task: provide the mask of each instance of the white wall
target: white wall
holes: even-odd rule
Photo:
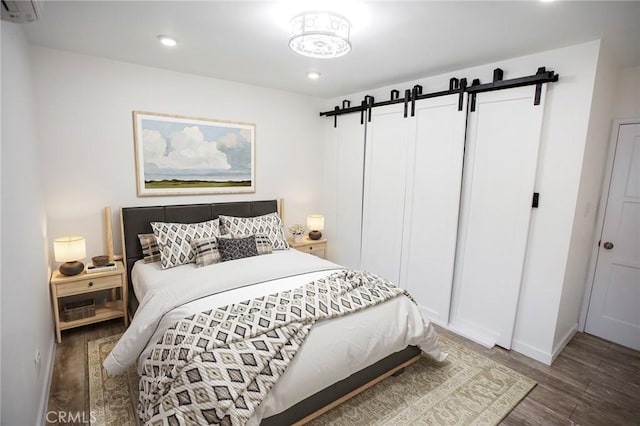
[[[47,246],[47,232],[44,199],[38,155],[38,141],[35,133],[34,108],[34,93],[32,89],[30,48],[19,25],[3,22],[1,26],[2,44],[2,110],[1,183],[2,215],[1,219],[2,237],[2,297],[1,306],[2,342],[1,375],[2,415],[0,423],[8,425],[28,425],[41,424],[47,400],[51,367],[55,347],[51,306],[48,289]],[[41,355],[40,369],[35,369],[34,356],[38,350]]]
[[[558,310],[556,329],[553,344],[553,356],[557,355],[577,329],[580,310],[588,273],[588,266],[594,243],[595,228],[610,137],[617,65],[612,55],[602,46],[599,56],[593,93],[587,138],[583,161],[580,185],[577,197],[573,228],[563,288]]]
[[[534,211],[530,232],[530,236],[513,344],[514,349],[540,360],[551,362],[556,324],[567,262],[582,168],[600,42],[596,41],[549,52],[540,59],[560,74],[560,81],[549,88],[543,130],[536,188],[540,194],[540,208]]]
[[[325,104],[325,110],[332,109],[344,99],[350,99],[353,105],[358,104],[366,93],[372,95],[378,100],[387,100],[391,89],[399,89],[401,93],[415,84],[422,84],[424,92],[433,92],[447,89],[450,77],[480,78],[483,83],[491,81],[494,67],[503,68],[505,79],[534,74],[539,66],[545,66],[561,75],[559,82],[548,85],[545,114],[540,149],[536,191],[541,193],[540,208],[533,211],[527,255],[527,263],[524,273],[513,344],[513,348],[528,355],[548,362],[551,356],[561,294],[563,286],[579,187],[600,41],[594,41],[569,47],[501,61],[494,63],[363,92],[335,99]]]
[[[620,119],[636,119],[640,118],[640,67],[633,67],[614,70],[613,75],[614,82],[613,83],[611,106],[607,115],[610,119],[609,124],[610,128],[613,120]],[[592,239],[590,245],[592,249],[590,263],[584,290],[580,318],[579,330],[583,331],[587,315],[590,300],[597,257],[597,241],[601,237],[604,209],[601,203],[607,201],[601,199],[598,203],[597,220]],[[611,131],[606,140],[609,151],[600,153],[607,162],[611,162],[611,135],[616,129],[611,128]],[[600,68],[598,73],[600,76]],[[603,181],[605,177],[603,173]],[[601,196],[603,196],[601,189]]]
[[[320,203],[317,194],[322,175],[322,121],[317,118],[321,103],[316,99],[281,91],[125,63],[34,46],[33,55],[40,148],[46,161],[43,172],[49,233],[52,238],[72,234],[84,235],[87,239],[87,257],[104,253],[103,206],[112,206],[116,252],[120,251],[118,209],[123,206],[200,203],[286,198],[286,224],[306,223],[306,215],[317,211]],[[256,123],[256,194],[137,198],[136,193],[132,110],[156,112]]]
[[[612,117],[616,119],[635,118],[640,118],[640,67],[632,67],[620,69],[617,74],[613,108],[612,111]]]

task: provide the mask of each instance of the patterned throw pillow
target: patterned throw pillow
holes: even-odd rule
[[[198,239],[209,238],[221,235],[219,225],[218,219],[204,222],[191,224],[174,223],[152,222],[151,225],[159,245],[162,269],[166,269],[181,265],[195,262],[195,252],[191,245],[191,240]]]
[[[271,254],[273,250],[273,247],[270,240],[268,236],[263,234],[255,234],[255,238],[258,255]]]
[[[223,262],[256,256],[258,255],[256,244],[255,236],[252,235],[247,237],[230,239],[222,238],[217,239],[221,260]]]
[[[195,239],[191,241],[191,244],[196,256],[195,261],[198,267],[202,267],[221,262],[221,258],[217,238],[224,238],[228,239],[235,238],[244,238],[225,234],[220,237],[216,237],[203,239]],[[272,254],[272,246],[267,236],[265,235],[259,234],[255,236],[257,255]]]
[[[221,262],[220,254],[218,248],[217,238],[232,238],[228,235],[222,235],[224,236],[201,239],[195,239],[190,242],[195,253],[195,261],[198,267],[202,267]]]
[[[155,235],[151,233],[152,234],[137,234],[141,245],[143,256],[144,263],[152,263],[160,261],[160,249]]]
[[[289,248],[282,226],[280,219],[276,213],[271,213],[266,215],[249,218],[227,216],[221,215],[219,217],[221,227],[225,233],[230,233],[235,236],[246,236],[258,234],[262,234],[267,236],[274,250],[285,250]]]
[[[256,243],[256,247],[259,255],[270,254],[273,252],[273,247],[270,240],[268,236],[264,234],[255,234]],[[244,235],[234,235],[232,234],[231,238],[241,238],[246,236]],[[227,235],[229,234],[224,234]]]

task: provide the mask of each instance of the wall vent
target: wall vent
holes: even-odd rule
[[[27,23],[36,21],[41,17],[42,9],[42,2],[37,0],[1,0],[1,20],[17,23]]]

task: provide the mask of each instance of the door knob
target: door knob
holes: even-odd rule
[[[605,242],[603,245],[604,248],[608,250],[612,249],[614,246],[614,244],[610,242]]]

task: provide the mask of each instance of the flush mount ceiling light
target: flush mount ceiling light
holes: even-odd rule
[[[159,35],[157,37],[161,44],[162,44],[167,47],[173,47],[177,45],[177,41],[173,38],[165,35]]]
[[[321,75],[319,72],[315,72],[311,71],[313,72],[308,72],[307,75],[308,78],[314,80],[319,79]]]
[[[351,24],[349,20],[338,14],[326,11],[305,11],[293,17],[290,22],[291,30],[291,36],[289,42],[290,48],[295,52],[304,56],[316,58],[335,58],[346,55],[351,49],[351,45],[349,39],[351,28]]]

